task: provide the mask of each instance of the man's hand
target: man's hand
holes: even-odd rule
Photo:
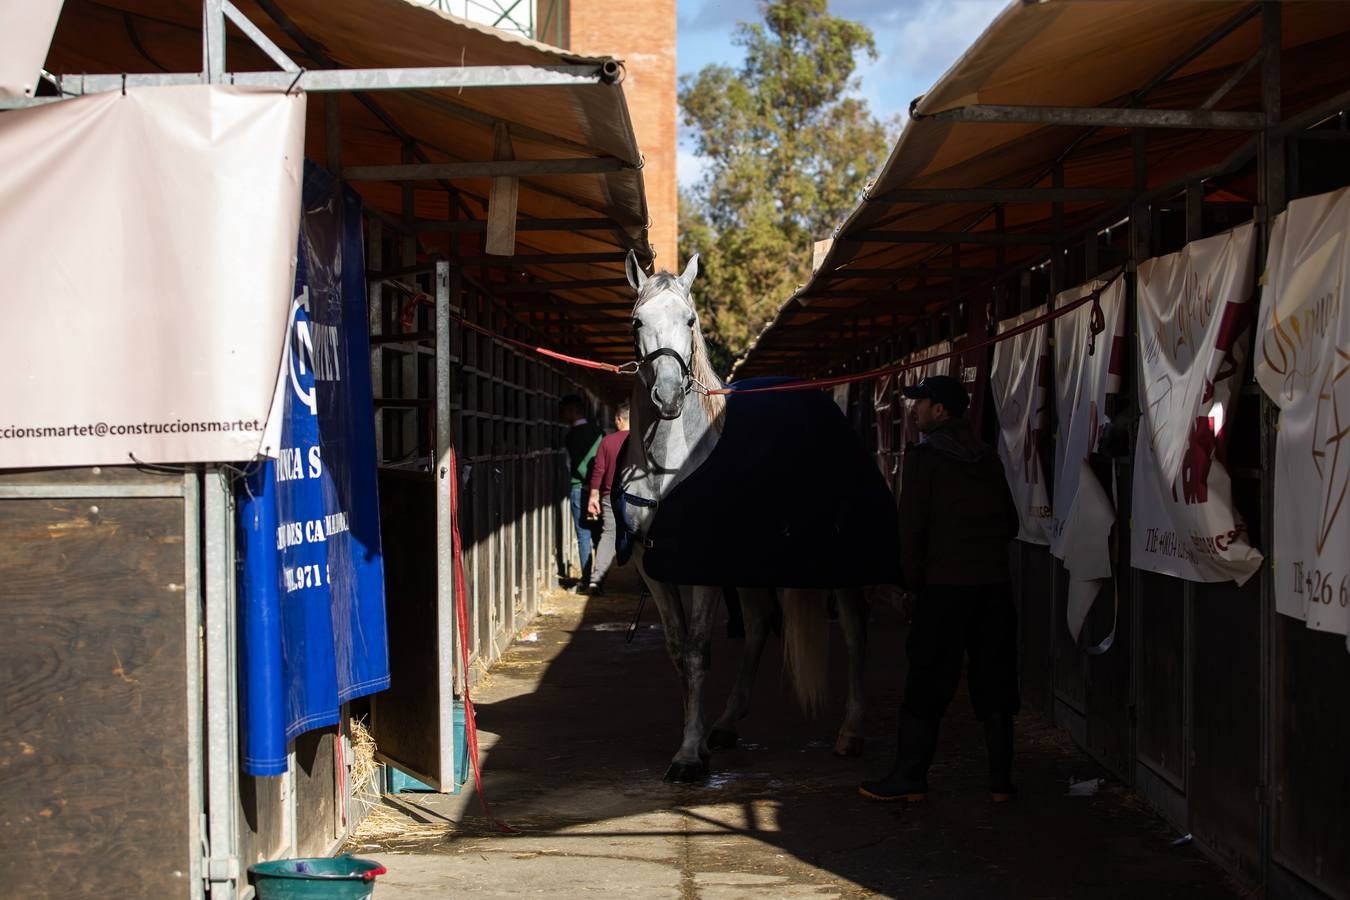
[[[587,516],[594,519],[601,517],[600,492],[597,490],[592,490],[589,495],[587,506]]]

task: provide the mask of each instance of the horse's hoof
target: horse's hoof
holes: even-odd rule
[[[708,775],[708,765],[701,761],[697,763],[685,763],[677,761],[671,763],[664,777],[665,781],[675,783],[695,783],[704,781]]]
[[[834,755],[841,757],[852,757],[861,756],[863,752],[863,737],[859,736],[848,736],[840,735],[837,740],[834,750]]]
[[[713,751],[719,751],[735,749],[738,745],[738,734],[731,729],[713,728],[707,736],[707,747]]]

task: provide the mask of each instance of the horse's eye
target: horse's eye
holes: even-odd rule
[[[690,315],[687,320],[686,325],[691,328],[695,325],[695,317],[692,315]]]
[[[642,327],[642,323],[640,320],[634,319],[632,324],[634,331],[638,330]]]

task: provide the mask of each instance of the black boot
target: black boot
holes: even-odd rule
[[[1013,751],[1013,719],[1009,714],[998,713],[989,715],[984,723],[991,781],[991,799],[995,802],[1008,802],[1016,799],[1017,791],[1011,780],[1011,771]]]
[[[914,717],[902,711],[899,718],[896,763],[891,772],[880,780],[862,782],[859,787],[860,794],[873,800],[918,802],[925,799],[928,791],[926,776],[936,748],[939,722]]]

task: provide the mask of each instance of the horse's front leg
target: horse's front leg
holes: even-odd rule
[[[688,692],[688,675],[685,665],[685,645],[687,634],[686,619],[678,587],[650,579],[638,568],[652,597],[660,618],[667,651],[679,677],[682,695]]]
[[[739,593],[745,628],[745,645],[739,666],[737,680],[722,714],[709,731],[707,743],[711,750],[732,749],[738,742],[736,724],[749,713],[751,691],[769,629],[774,601],[773,592],[767,589],[740,589]]]
[[[849,656],[848,679],[848,693],[845,718],[838,735],[834,753],[840,756],[859,756],[863,751],[864,678],[866,639],[867,603],[860,588],[841,588],[834,591],[838,603],[839,619]]]
[[[683,669],[686,680],[684,733],[681,745],[666,774],[666,780],[678,782],[699,781],[707,777],[708,771],[702,704],[704,681],[710,666],[712,621],[720,591],[716,588],[696,586],[687,589],[691,596],[688,625],[684,646]]]

